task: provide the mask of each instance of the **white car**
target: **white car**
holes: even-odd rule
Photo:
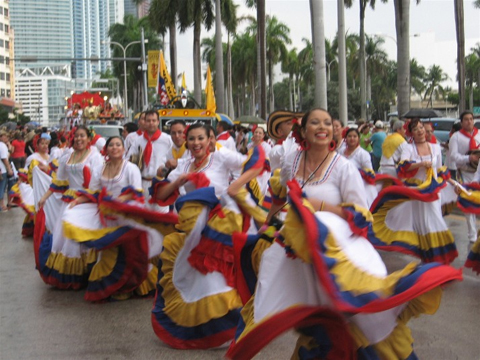
[[[114,136],[122,136],[123,128],[122,126],[118,125],[106,125],[100,124],[98,125],[93,125],[87,126],[90,128],[94,130],[96,134],[98,134],[107,140],[111,137]]]

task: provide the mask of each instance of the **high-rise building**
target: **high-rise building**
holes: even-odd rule
[[[125,0],[124,7],[125,15],[132,15],[137,18],[141,18],[147,15],[149,10],[151,0],[145,0],[141,3],[137,5],[133,0]]]
[[[78,90],[86,89],[86,85],[100,72],[105,71],[109,65],[107,61],[76,60],[76,59],[109,58],[111,54],[110,46],[103,44],[108,41],[108,30],[113,23],[123,22],[124,10],[124,0],[10,0],[11,25],[15,31],[15,46],[16,70],[18,75],[32,77],[32,72],[39,76],[57,76],[73,78]],[[35,108],[51,107],[52,100],[43,98],[45,94],[55,93],[57,91],[42,90],[40,99],[46,103]],[[40,117],[40,111],[33,111],[34,106],[24,107],[26,115]],[[42,82],[48,86],[55,86],[56,80]],[[29,93],[28,89],[16,86],[17,91]],[[43,69],[59,69],[63,69],[60,74],[55,70],[51,73]],[[38,62],[22,61],[22,57],[31,60],[38,59]],[[53,117],[49,117],[51,122],[58,121]],[[30,81],[24,84],[31,84],[35,83]],[[23,95],[18,98],[26,99]],[[48,114],[55,113],[49,110]],[[30,71],[24,72],[25,68]]]
[[[13,49],[12,45],[13,37],[13,32],[10,27],[9,5],[9,1],[0,1],[0,98],[13,98],[13,80],[12,71],[13,61],[11,64],[10,60],[13,56]]]
[[[35,57],[39,59],[51,58],[56,59],[65,59],[72,58],[74,54],[72,43],[73,38],[72,15],[72,6],[71,1],[59,0],[28,0],[26,1],[10,1],[10,9],[11,25],[15,32],[15,48],[16,68],[21,69],[29,66],[40,67],[47,65],[53,65],[68,64],[71,62],[64,60],[54,60],[50,61],[40,60],[34,63],[18,60],[24,58],[31,58]]]
[[[18,73],[15,84],[16,90],[16,100],[22,104],[23,113],[30,117],[32,121],[36,121],[45,126],[56,124],[65,115],[66,98],[70,97],[74,87],[74,83],[69,75],[69,65],[24,68]]]

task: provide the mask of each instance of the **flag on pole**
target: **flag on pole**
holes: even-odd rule
[[[180,94],[184,92],[183,91],[187,90],[185,75],[185,72],[183,72],[182,79],[181,89],[180,90]]]
[[[171,99],[173,99],[176,95],[175,86],[171,79],[170,75],[166,66],[162,51],[160,51],[160,66],[159,77],[158,92],[160,101],[163,105],[167,105]]]
[[[206,109],[211,111],[213,113],[217,112],[216,111],[216,107],[215,96],[212,81],[211,73],[209,65],[208,66],[207,70],[206,85],[205,91],[206,97]]]

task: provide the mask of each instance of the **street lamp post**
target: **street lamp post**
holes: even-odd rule
[[[331,65],[333,62],[337,62],[337,60],[335,57],[332,61],[328,62],[326,62],[328,72],[328,76],[327,78],[329,83],[330,81],[331,75],[331,71],[330,69]]]
[[[131,42],[124,47],[123,45],[117,42],[113,41],[102,41],[102,44],[111,44],[119,46],[122,50],[123,51],[124,73],[124,109],[126,112],[125,116],[126,115],[128,118],[128,103],[127,82],[127,77],[126,56],[126,52],[129,46],[142,43],[141,39],[140,41],[135,41]],[[148,39],[144,39],[144,43],[148,43]]]

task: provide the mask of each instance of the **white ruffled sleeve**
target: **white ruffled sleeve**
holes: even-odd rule
[[[340,177],[339,185],[341,197],[343,203],[351,203],[362,207],[368,210],[368,206],[366,200],[366,192],[364,187],[364,183],[359,172],[352,163],[347,160],[342,164],[337,164],[341,165],[339,177]]]

